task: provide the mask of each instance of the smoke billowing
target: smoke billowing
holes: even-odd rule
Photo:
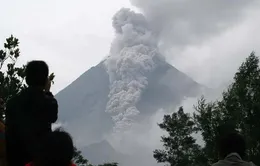
[[[115,123],[115,130],[118,131],[131,126],[135,116],[139,114],[139,110],[136,108],[136,104],[140,99],[142,92],[148,84],[146,74],[154,69],[156,65],[153,60],[153,56],[159,56],[157,45],[157,41],[148,24],[145,17],[141,14],[137,14],[129,9],[124,8],[117,12],[113,18],[113,27],[115,28],[116,36],[112,44],[109,56],[105,62],[110,79],[110,87],[109,100],[107,104],[106,112],[113,114],[113,119]]]
[[[157,52],[161,52],[166,56],[175,57],[179,55],[176,51],[191,45],[199,45],[213,37],[223,32],[234,25],[244,17],[248,7],[253,5],[256,0],[233,0],[229,1],[201,0],[197,1],[189,0],[131,0],[132,4],[142,10],[143,14],[133,12],[129,9],[124,8],[117,12],[113,18],[113,26],[115,30],[116,36],[111,46],[110,53],[105,63],[110,77],[110,87],[109,100],[107,104],[106,112],[111,113],[116,124],[116,129],[123,129],[132,124],[135,116],[139,114],[139,110],[135,107],[140,99],[142,92],[148,84],[146,74],[154,69],[156,65],[153,60],[154,56],[161,55]]]
[[[169,49],[173,48],[179,49],[189,45],[199,45],[214,36],[221,33],[237,23],[242,21],[249,6],[253,6],[257,0],[231,0],[227,1],[223,0],[177,0],[130,0],[132,4],[142,10],[145,16],[148,20],[153,30],[160,38],[160,47],[163,49]]]

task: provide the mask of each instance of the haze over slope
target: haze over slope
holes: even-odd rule
[[[79,144],[83,146],[91,145],[84,149],[89,157],[97,156],[89,160],[97,162],[98,158],[107,158],[109,153],[104,156],[90,155],[91,151],[95,151],[93,147],[99,148],[101,144],[108,145],[103,140],[108,140],[113,147],[105,146],[113,153],[120,153],[141,154],[142,148],[138,149],[138,145],[145,144],[144,139],[142,143],[137,141],[131,142],[138,132],[140,137],[149,133],[150,125],[156,125],[157,120],[152,124],[143,125],[161,109],[173,111],[176,106],[180,104],[185,97],[192,97],[197,95],[202,86],[197,83],[181,72],[166,62],[162,53],[168,56],[176,48],[181,49],[190,45],[203,43],[206,39],[218,34],[232,25],[236,23],[236,16],[244,14],[244,7],[252,3],[242,1],[230,11],[229,9],[232,3],[228,3],[224,8],[222,3],[216,5],[216,9],[210,10],[213,6],[205,1],[205,10],[200,10],[200,6],[194,4],[196,10],[196,14],[189,12],[189,8],[183,8],[185,14],[178,10],[178,6],[181,7],[187,6],[188,1],[181,2],[176,0],[171,2],[165,1],[157,1],[149,0],[143,1],[133,0],[134,4],[141,8],[145,14],[143,15],[124,8],[115,14],[113,21],[113,26],[115,29],[115,38],[112,44],[108,57],[102,62],[85,73],[57,95],[61,109],[60,119],[74,136]],[[215,11],[222,15],[230,15],[224,19],[215,17]],[[208,19],[213,19],[212,24],[202,30]],[[199,16],[208,14],[209,18],[204,20]],[[152,149],[150,149],[144,153],[151,157]],[[172,17],[172,11],[176,11],[176,16]],[[154,7],[158,7],[163,10],[155,10]],[[138,129],[135,133],[136,126],[145,130]],[[120,161],[122,156],[114,160]],[[148,161],[142,165],[150,165]],[[140,123],[144,126],[139,125],[135,125]],[[127,137],[132,134],[131,138]],[[133,144],[127,145],[130,142]]]
[[[168,64],[160,53],[157,46],[157,40],[155,34],[151,31],[148,23],[143,15],[124,8],[115,14],[113,20],[113,24],[116,34],[116,38],[112,44],[109,56],[102,62],[85,73],[70,85],[59,93],[56,96],[59,102],[61,112],[60,116],[60,120],[68,125],[65,125],[72,130],[73,135],[78,135],[82,133],[81,129],[77,129],[78,126],[84,127],[84,132],[87,136],[87,140],[84,140],[84,144],[103,139],[105,135],[111,132],[124,132],[131,127],[132,123],[140,121],[144,118],[149,117],[159,109],[168,109],[181,102],[185,96],[191,96],[195,95],[199,88],[198,84],[184,74],[180,72],[172,66]]]
[[[83,74],[69,86],[56,95],[59,103],[59,111],[60,109],[59,119],[79,142],[84,145],[103,139],[105,135],[111,133],[113,128],[114,123],[110,114],[105,112],[107,103],[109,99],[108,97],[109,91],[109,76],[106,71],[103,63],[102,63],[92,68]],[[141,113],[136,117],[137,122],[152,115],[159,109],[169,109],[183,100],[185,96],[194,96],[200,85],[178,70],[165,62],[157,60],[156,62],[157,66],[153,72],[147,74],[147,79],[148,85],[144,90],[136,106]]]

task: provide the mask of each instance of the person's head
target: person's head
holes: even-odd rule
[[[219,141],[219,147],[220,157],[224,158],[227,157],[228,154],[233,153],[237,153],[239,154],[241,158],[243,158],[245,157],[246,147],[246,143],[244,139],[241,135],[236,132],[231,132],[231,133],[220,136]]]
[[[50,133],[44,138],[42,143],[41,146],[40,151],[38,154],[36,161],[34,161],[36,166],[69,166],[73,157],[74,153],[74,148],[72,139],[70,135],[66,132],[61,130],[62,129],[58,129]]]
[[[26,67],[25,74],[26,78],[26,82],[29,87],[40,87],[44,88],[48,80],[49,70],[48,65],[43,61],[32,61],[28,63]]]

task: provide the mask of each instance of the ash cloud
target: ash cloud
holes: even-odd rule
[[[134,6],[140,9],[143,15],[137,14],[143,19],[121,17],[124,23],[130,20],[139,32],[145,28],[152,36],[152,42],[147,45],[151,45],[159,51],[172,60],[176,57],[182,59],[186,64],[194,61],[195,68],[188,69],[198,73],[198,78],[207,80],[209,86],[217,80],[212,78],[219,74],[222,76],[218,79],[222,82],[232,77],[227,76],[226,71],[229,70],[235,71],[242,58],[247,55],[243,49],[244,45],[251,51],[252,45],[256,46],[256,43],[252,44],[247,42],[251,41],[250,37],[244,38],[240,38],[240,33],[247,32],[248,28],[239,31],[235,26],[241,26],[245,20],[249,18],[248,12],[256,4],[256,0],[233,0],[227,1],[221,0],[217,1],[213,0],[200,0],[196,1],[188,0],[130,0]],[[158,143],[162,134],[160,129],[157,126],[153,128],[144,124],[134,124],[139,127],[132,127],[129,133],[124,133],[122,137],[115,139],[113,144],[117,150],[123,149],[130,152],[137,154],[145,153],[149,154],[152,150],[161,146],[155,143]],[[124,24],[116,22],[116,38],[112,45],[110,55],[111,69],[110,75],[111,83],[119,81],[118,76],[115,71],[120,69],[116,67],[118,54],[114,54],[114,52],[119,52],[126,46],[133,46],[135,42],[140,44],[140,39],[136,40],[130,36],[128,38],[131,44],[122,40],[123,36],[122,28]],[[189,51],[189,56],[184,56],[184,51],[191,47],[199,48],[206,45],[212,49],[212,53],[206,51],[204,57],[207,53],[208,61],[204,60],[199,51]],[[183,101],[184,110],[187,112],[193,112],[192,106],[197,102],[197,97]],[[210,100],[219,97],[223,88],[216,90],[217,94],[210,92],[207,96]],[[150,144],[146,145],[148,138],[138,141],[134,141],[138,138],[143,138],[148,135],[157,140],[152,140]],[[151,124],[156,124],[160,121],[164,113],[156,116],[152,120]],[[140,146],[145,152],[130,151]],[[237,41],[245,39],[241,45],[231,41],[232,38]],[[146,161],[153,161],[152,155],[142,160]],[[195,61],[196,57],[205,63],[201,64]],[[212,67],[216,62],[221,69]],[[239,48],[231,54],[229,50]],[[224,33],[232,31],[228,36]],[[112,55],[117,55],[113,57],[117,59],[113,61]],[[255,25],[251,21],[249,25]],[[121,145],[127,145],[130,147],[124,147]],[[217,36],[219,41],[215,42]],[[183,66],[181,71],[185,71]],[[212,75],[208,79],[207,75]],[[142,92],[142,88],[139,88],[140,92]],[[232,28],[237,29],[233,32]],[[152,164],[143,164],[147,166]],[[142,131],[138,132],[141,127]],[[250,34],[254,34],[253,30]],[[195,76],[191,74],[189,76]]]
[[[145,75],[153,70],[156,65],[153,60],[154,56],[160,57],[157,46],[157,40],[152,32],[146,19],[142,14],[135,13],[129,9],[123,8],[114,15],[113,20],[113,27],[115,28],[116,36],[111,46],[110,53],[105,62],[110,80],[110,87],[109,100],[106,108],[106,112],[111,113],[115,124],[114,131],[121,131],[130,127],[134,120],[134,117],[140,113],[136,106],[137,103],[140,99],[142,93],[148,83]]]
[[[128,9],[124,8],[117,12],[113,18],[113,26],[115,30],[115,38],[112,43],[109,55],[105,62],[110,79],[110,87],[109,100],[107,104],[106,112],[111,113],[115,122],[115,129],[118,130],[124,129],[132,124],[135,116],[139,115],[139,111],[136,107],[136,104],[140,99],[142,93],[148,83],[145,74],[152,71],[156,65],[153,60],[154,55],[161,57],[160,52],[166,57],[172,58],[182,54],[177,50],[182,50],[189,46],[200,45],[207,41],[211,38],[226,31],[229,28],[237,24],[246,15],[247,9],[255,4],[256,0],[232,0],[228,1],[202,0],[197,1],[187,0],[130,0],[133,5],[140,9],[142,13],[137,13]]]
[[[241,22],[246,13],[250,7],[254,6],[258,2],[255,0],[228,0],[230,1],[222,0],[176,0],[130,0],[133,5],[140,9],[148,20],[154,32],[156,32],[160,40],[160,44],[163,49],[175,47],[184,47],[188,45],[199,45],[201,44],[210,38],[221,33],[232,26],[236,25],[236,23]]]

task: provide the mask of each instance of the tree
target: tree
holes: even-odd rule
[[[196,123],[201,125],[204,124],[204,128],[201,128],[201,131],[204,132],[203,138],[206,143],[205,150],[212,153],[207,153],[209,161],[217,161],[216,148],[208,146],[206,145],[214,145],[208,139],[207,141],[208,135],[213,135],[216,139],[219,132],[217,126],[223,125],[225,122],[229,122],[230,126],[235,126],[228,130],[236,130],[246,137],[247,145],[248,149],[247,153],[247,157],[258,165],[260,164],[260,134],[258,130],[260,126],[260,121],[259,123],[260,115],[260,76],[259,59],[253,51],[246,60],[240,67],[234,77],[234,81],[229,87],[227,91],[223,92],[223,99],[214,103],[214,107],[210,107],[211,103],[198,104],[200,108],[197,107],[194,119],[201,122]],[[214,126],[207,132],[206,126]],[[211,114],[212,116],[205,117],[205,114]],[[204,104],[204,108],[200,106]]]
[[[74,152],[73,161],[77,166],[91,166],[93,165],[89,164],[89,161],[82,156],[81,151],[77,150],[75,146],[74,148]]]
[[[24,79],[25,77],[24,72],[25,66],[19,67],[16,66],[16,64],[17,60],[20,55],[19,42],[19,40],[11,35],[11,37],[7,38],[5,43],[4,44],[4,48],[0,50],[0,98],[2,98],[3,102],[2,101],[1,105],[3,108],[0,113],[0,119],[3,120],[4,118],[4,107],[7,101],[12,97],[18,93],[24,88],[27,86],[24,83]]]
[[[198,164],[200,163],[197,163],[201,160],[197,160],[200,156],[197,155],[200,154],[201,148],[200,146],[196,144],[196,141],[192,136],[195,130],[195,124],[188,113],[185,114],[182,107],[180,107],[178,112],[174,113],[171,115],[165,115],[163,121],[159,126],[163,130],[167,131],[168,135],[169,136],[163,136],[162,135],[161,140],[165,149],[166,150],[155,150],[154,153],[154,157],[158,162],[163,163],[167,162],[168,163],[172,166],[185,166]]]
[[[205,162],[206,165],[210,165],[218,160],[217,145],[217,139],[219,134],[218,129],[219,125],[221,125],[223,120],[222,121],[223,114],[218,108],[216,102],[214,102],[206,103],[206,101],[204,97],[200,97],[202,98],[198,100],[198,105],[194,107],[195,111],[193,115],[195,124],[196,124],[196,131],[200,132],[203,138],[203,140],[205,144],[202,150],[204,154]]]
[[[217,148],[217,140],[220,135],[235,130],[241,133],[246,139],[248,147],[247,154],[247,158],[253,161],[256,165],[260,165],[260,134],[259,130],[260,126],[260,76],[259,59],[253,51],[243,64],[242,63],[234,77],[234,81],[225,92],[223,92],[221,100],[207,103],[204,97],[198,100],[198,104],[194,107],[195,111],[192,118],[188,119],[195,124],[191,127],[189,132],[183,132],[182,135],[174,134],[176,135],[169,135],[173,138],[170,144],[164,144],[166,151],[158,151],[161,156],[154,157],[160,162],[169,162],[169,154],[177,159],[178,158],[183,158],[183,154],[186,153],[185,150],[181,150],[182,154],[175,149],[170,149],[172,145],[176,144],[185,136],[190,137],[191,133],[197,132],[201,133],[205,145],[201,149],[202,156],[200,156],[200,161],[204,161],[203,165],[210,165],[219,159]],[[176,124],[168,127],[166,131],[170,133],[178,130],[182,131],[185,123],[177,118],[170,118],[172,122],[169,123]],[[179,165],[183,163],[177,160],[176,161],[170,165]],[[196,153],[191,153],[192,157],[190,158],[197,158]],[[223,126],[223,124],[230,127],[221,128],[218,126]],[[192,166],[194,165],[193,161],[188,160]],[[194,147],[198,146],[194,142]],[[165,118],[163,123],[166,123]],[[182,122],[182,125],[177,124]],[[166,140],[162,141],[166,143]],[[178,146],[174,147],[178,149]],[[196,152],[197,148],[194,149]]]
[[[259,59],[253,51],[250,56],[246,60],[240,67],[234,78],[234,83],[230,87],[227,92],[223,93],[223,100],[219,104],[223,111],[224,115],[225,121],[232,121],[234,126],[242,134],[246,137],[247,145],[248,148],[247,155],[250,160],[253,160],[258,166],[260,163],[260,135],[259,131],[260,125],[260,76]]]
[[[74,146],[74,151],[73,162],[78,166],[93,166],[93,165],[89,163],[89,161],[82,156],[81,151],[77,150],[76,146],[75,148]],[[118,166],[118,163],[106,163],[98,165],[99,166]]]

